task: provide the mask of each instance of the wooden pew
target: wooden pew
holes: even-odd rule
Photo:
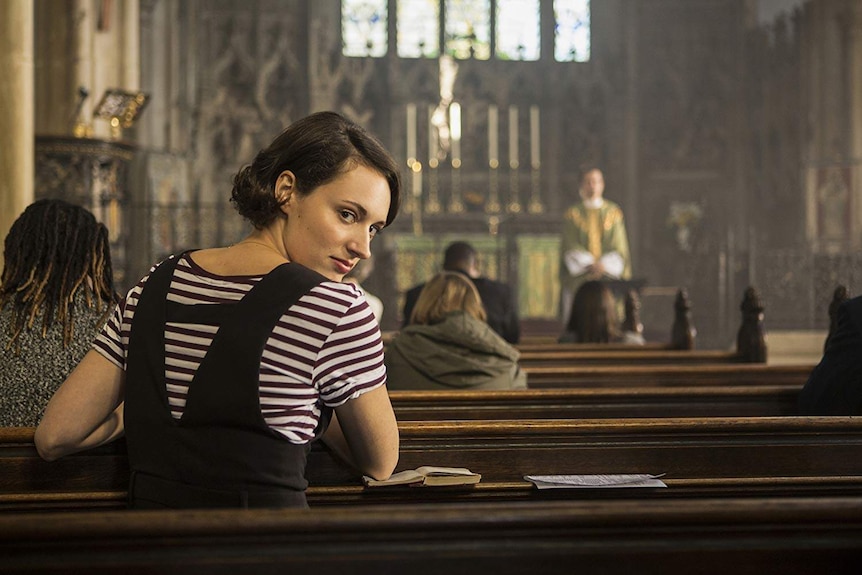
[[[738,334],[736,350],[693,350],[695,329],[690,325],[689,304],[685,290],[680,290],[676,299],[671,342],[651,342],[641,346],[616,343],[558,343],[552,340],[530,341],[515,345],[520,352],[519,364],[526,370],[538,367],[600,365],[678,365],[683,364],[766,363],[766,345],[762,324],[762,307],[755,289],[748,288],[743,301],[743,321]],[[623,322],[627,329],[641,328],[639,318],[629,317]],[[386,332],[382,334],[385,345],[397,336],[397,332]],[[637,308],[630,293],[626,307],[632,312]]]
[[[746,386],[643,387],[615,388],[496,390],[473,390],[389,391],[390,399],[399,421],[506,419],[561,419],[657,417],[776,416],[797,414],[797,397],[802,387],[795,385]]]
[[[541,366],[526,368],[528,388],[560,388],[666,386],[724,385],[730,386],[751,385],[795,385],[802,388],[814,366],[798,365],[745,364],[676,365],[564,366]]]
[[[691,322],[690,303],[686,289],[682,288],[677,291],[673,307],[673,322],[669,323],[671,339],[667,342],[649,342],[642,348],[649,349],[669,349],[688,350],[693,349],[696,335],[696,330]],[[636,346],[609,343],[609,344],[575,343],[558,344],[561,326],[557,321],[545,322],[544,330],[551,330],[551,334],[537,335],[528,329],[524,329],[521,342],[517,347],[523,350],[531,350],[547,345],[562,345],[571,350],[581,348],[586,350],[593,346],[604,348],[618,346],[620,351],[627,351]],[[625,315],[620,325],[621,331],[643,334],[643,325],[640,320],[640,296],[636,290],[628,290],[625,295],[624,302]],[[535,322],[526,322],[525,327]]]
[[[318,505],[333,502],[401,501],[413,491],[421,492],[415,496],[435,501],[491,498],[516,499],[629,497],[750,496],[761,494],[784,495],[862,494],[862,419],[847,417],[784,417],[742,418],[687,418],[595,420],[559,420],[399,422],[402,443],[398,469],[409,469],[428,464],[469,468],[483,475],[482,482],[471,489],[440,491],[394,487],[387,491],[344,487],[329,489],[328,481],[338,473],[314,457],[320,453],[313,451],[309,461],[310,501]],[[664,473],[669,489],[556,490],[552,493],[537,491],[522,479],[527,474],[615,474],[620,473]],[[350,478],[342,477],[338,483],[349,484]]]
[[[483,475],[482,483],[464,488],[442,490],[402,487],[364,490],[357,476],[336,462],[326,449],[316,445],[310,453],[307,475],[311,485],[307,494],[312,505],[398,501],[503,500],[556,498],[730,496],[766,494],[783,495],[862,494],[862,419],[849,417],[767,417],[763,418],[689,418],[592,420],[533,420],[400,422],[401,444],[399,470],[428,465],[467,467]],[[32,429],[14,430],[0,430],[0,508],[4,511],[43,511],[124,506],[128,469],[123,441],[49,463],[40,460],[32,443]],[[538,491],[523,479],[525,474],[611,474],[617,473],[667,473],[664,479],[670,488],[631,489]]]
[[[575,355],[579,352],[594,351],[633,352],[679,350],[694,351],[697,331],[692,324],[690,310],[691,306],[686,289],[682,288],[677,291],[673,309],[673,320],[670,331],[670,340],[666,342],[649,342],[643,346],[614,343],[558,343],[555,336],[538,337],[526,335],[517,346],[520,351],[527,354],[526,361],[532,360],[531,354],[537,352],[569,352]],[[724,361],[752,363],[766,363],[767,350],[763,320],[763,309],[758,292],[752,287],[748,287],[745,291],[741,305],[742,319],[737,335],[735,351],[716,355]],[[643,327],[639,316],[640,304],[639,297],[633,289],[626,294],[625,303],[625,317],[621,324],[621,329],[628,332],[643,333]]]
[[[862,419],[850,417],[721,417],[717,418],[686,418],[591,420],[525,420],[400,422],[401,442],[400,468],[413,468],[425,464],[471,467],[489,481],[519,480],[527,474],[632,473],[667,473],[668,478],[764,477],[784,476],[862,475]],[[321,475],[314,483],[322,486],[329,480]]]
[[[669,343],[661,342],[648,342],[641,346],[619,343],[577,343],[552,341],[539,338],[531,338],[513,346],[522,353],[547,352],[568,352],[615,351],[619,352],[646,351],[667,351],[675,349]],[[389,339],[395,336],[390,334]]]
[[[700,499],[665,501],[618,500],[505,503],[356,506],[303,510],[132,511],[0,516],[0,553],[3,572],[26,573],[241,573],[314,573],[321,575],[388,573],[428,575],[471,573],[477,575],[570,574],[573,569],[589,573],[625,573],[676,575],[695,573],[716,575],[856,573],[862,553],[862,497],[824,498],[786,498]]]
[[[125,443],[122,439],[107,445],[66,457],[51,463],[42,460],[36,451],[33,441],[34,428],[0,428],[0,507],[0,511],[41,511],[110,508],[125,508],[127,504],[127,493],[130,474]]]
[[[535,346],[530,350],[522,350],[518,361],[521,367],[528,370],[534,367],[547,366],[624,365],[669,365],[736,364],[743,363],[743,357],[735,351],[706,350],[645,349],[638,346],[626,346],[634,349],[565,349],[563,344],[556,344],[545,349]]]
[[[538,366],[627,365],[744,363],[765,364],[767,357],[765,334],[763,327],[763,309],[759,296],[754,288],[749,287],[745,292],[741,306],[742,322],[738,331],[736,347],[733,351],[721,350],[694,350],[694,340],[696,331],[691,324],[690,307],[685,290],[679,290],[674,306],[675,310],[671,341],[667,343],[649,344],[644,346],[615,344],[548,344],[544,346],[537,344],[518,345],[521,355],[518,361],[525,370]],[[634,330],[641,326],[637,316],[625,318],[624,329]],[[627,305],[630,313],[639,307],[632,300],[633,294],[629,294]]]

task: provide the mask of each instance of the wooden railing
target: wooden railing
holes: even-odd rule
[[[16,573],[277,573],[309,573],[332,575],[375,573],[513,575],[528,573],[571,574],[573,569],[589,573],[609,573],[749,575],[767,573],[840,575],[857,572],[862,551],[862,497],[780,498],[676,499],[672,505],[659,500],[573,501],[357,506],[303,510],[128,511],[0,516],[0,570]]]
[[[800,385],[757,385],[743,386],[706,385],[687,387],[574,388],[511,390],[474,390],[390,391],[389,395],[399,421],[416,420],[547,419],[630,418],[745,416],[776,416],[797,414],[797,397],[801,389]]]
[[[641,365],[595,366],[565,365],[559,366],[539,366],[526,368],[529,388],[558,388],[672,386],[724,385],[729,386],[756,385],[795,385],[801,388],[807,380],[814,365],[797,365],[727,364],[681,365]]]
[[[431,465],[467,467],[483,476],[480,489],[468,488],[453,491],[409,488],[370,490],[362,487],[357,474],[339,464],[324,447],[314,446],[308,460],[309,500],[313,505],[353,502],[410,501],[473,498],[531,498],[539,495],[523,478],[529,474],[577,474],[664,473],[670,489],[652,489],[656,497],[676,497],[693,494],[775,493],[797,495],[816,493],[862,494],[862,420],[850,417],[741,417],[733,418],[697,418],[557,420],[399,421],[401,440],[399,470]],[[32,442],[32,429],[0,429],[0,509],[7,511],[36,511],[123,506],[129,471],[123,441],[49,463],[39,459]],[[583,497],[584,491],[567,491],[556,496]],[[610,490],[614,497],[626,497],[630,490]]]

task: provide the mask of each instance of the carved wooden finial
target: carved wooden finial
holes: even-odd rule
[[[695,341],[697,331],[692,324],[690,310],[690,304],[688,298],[687,291],[683,288],[679,288],[674,305],[675,314],[671,337],[671,349],[694,349]]]
[[[837,311],[841,304],[842,304],[849,299],[849,294],[847,288],[842,285],[838,285],[833,292],[833,297],[828,309],[829,319],[829,329],[824,344],[824,353],[829,341],[836,328]]]
[[[765,338],[763,306],[758,293],[753,287],[747,287],[740,308],[742,312],[742,323],[738,332],[737,341],[737,352],[741,361],[751,363],[765,363],[767,358],[767,351]]]
[[[643,331],[643,326],[640,320],[640,311],[641,305],[637,290],[629,290],[625,299],[625,316],[621,330],[641,334]]]

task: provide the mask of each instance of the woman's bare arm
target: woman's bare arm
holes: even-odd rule
[[[98,446],[111,441],[122,435],[124,429],[123,406],[125,372],[94,350],[90,350],[57,391],[50,401],[35,434],[35,441],[38,452],[44,459],[51,461],[68,454]]]
[[[396,421],[386,387],[381,386],[347,402],[335,410],[335,414],[329,427],[323,437],[324,442],[340,456],[355,466],[359,471],[376,479],[386,479],[391,475],[398,461],[399,451],[399,435]]]

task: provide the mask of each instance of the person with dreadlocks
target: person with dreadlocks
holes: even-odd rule
[[[107,229],[87,209],[56,199],[43,199],[29,205],[13,224],[5,240],[3,273],[0,277],[0,393],[0,426],[36,427],[53,393],[88,351],[116,301]]]
[[[247,237],[233,245],[183,252],[161,262],[125,296],[88,354],[53,397],[34,437],[41,457],[50,460],[113,440],[124,433],[130,467],[129,501],[132,508],[306,507],[306,458],[312,443],[320,439],[358,474],[386,480],[397,465],[399,438],[396,419],[388,396],[380,328],[361,290],[342,279],[359,261],[370,258],[372,239],[395,218],[400,204],[400,177],[397,163],[379,141],[359,125],[334,112],[320,112],[294,122],[235,175],[231,199],[238,212],[255,227]]]

